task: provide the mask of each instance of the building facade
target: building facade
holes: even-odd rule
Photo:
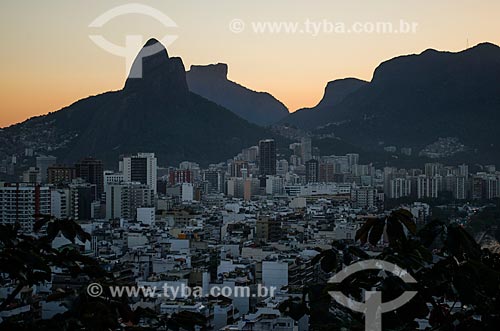
[[[259,165],[260,175],[276,175],[276,147],[274,139],[267,139],[259,141]]]
[[[51,197],[49,187],[36,184],[18,183],[12,184],[3,184],[0,188],[0,223],[5,224],[12,224],[19,223],[23,232],[32,232],[33,226],[37,219],[37,215],[49,215],[51,211],[50,202]]]
[[[138,182],[149,186],[153,190],[155,195],[157,192],[157,159],[154,153],[140,153],[131,156],[127,156],[123,158],[123,169],[124,181],[129,182]]]

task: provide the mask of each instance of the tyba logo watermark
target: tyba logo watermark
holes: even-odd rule
[[[377,291],[365,291],[365,302],[357,302],[338,291],[329,291],[329,294],[340,304],[354,311],[364,313],[365,315],[365,331],[382,331],[382,313],[395,310],[410,301],[417,293],[416,291],[406,291],[397,298],[391,301],[382,303],[382,293]],[[350,265],[329,279],[328,283],[340,283],[350,276],[358,272],[366,270],[381,270],[389,272],[401,278],[406,283],[416,283],[416,280],[405,270],[396,265],[386,261],[372,260],[361,261]]]
[[[142,65],[132,66],[137,56],[136,52],[144,43],[144,39],[142,35],[125,35],[125,46],[116,45],[108,40],[102,35],[91,34],[89,37],[99,47],[112,54],[126,59],[126,69],[130,78],[142,78]],[[89,24],[89,28],[100,28],[113,19],[124,15],[137,14],[145,15],[155,19],[167,28],[177,27],[177,25],[172,19],[162,12],[152,7],[141,4],[132,3],[113,8],[102,14]],[[142,64],[142,59],[158,53],[163,50],[163,46],[168,47],[177,39],[178,35],[170,35],[166,34],[163,38],[159,39],[160,43],[155,43],[142,48],[140,53],[141,59],[138,59],[137,63]]]

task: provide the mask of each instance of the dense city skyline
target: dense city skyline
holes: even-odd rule
[[[374,3],[325,1],[312,7],[305,1],[276,1],[271,5],[264,1],[250,3],[221,1],[214,3],[159,1],[144,1],[140,3],[157,9],[172,19],[178,27],[167,29],[150,17],[132,14],[117,18],[99,29],[87,27],[93,20],[113,7],[126,4],[122,1],[92,2],[70,2],[53,0],[41,3],[30,3],[30,10],[26,10],[25,1],[5,1],[1,13],[2,39],[6,47],[0,56],[0,66],[4,74],[0,91],[0,128],[22,121],[29,117],[55,111],[87,96],[122,88],[126,74],[124,60],[102,50],[89,39],[89,35],[98,32],[121,47],[127,34],[142,34],[144,41],[151,37],[162,38],[165,32],[179,36],[168,48],[170,55],[182,57],[186,66],[223,62],[229,64],[229,79],[255,90],[269,92],[284,103],[292,112],[302,107],[314,106],[320,99],[327,81],[351,76],[370,81],[374,69],[382,62],[396,56],[421,52],[429,48],[448,51],[459,51],[482,42],[500,43],[497,33],[500,29],[500,24],[495,15],[500,9],[500,4],[491,0],[482,7],[471,1],[444,1],[434,5],[431,11],[423,3],[401,4],[391,0]],[[314,36],[303,29],[306,21],[321,25],[325,20],[334,23],[344,23],[348,26],[355,22],[369,23],[386,22],[397,24],[401,20],[418,24],[416,33],[401,34],[385,33],[330,33],[322,29]],[[302,28],[297,32],[257,33],[251,29],[255,22],[297,22]],[[230,29],[234,19],[244,21],[245,31]]]
[[[500,2],[464,0],[408,3],[394,0],[363,1],[247,0],[184,1],[160,0],[119,1],[73,0],[22,1],[4,0],[0,17],[4,46],[0,58],[0,330],[196,331],[497,330],[500,323],[500,100]]]

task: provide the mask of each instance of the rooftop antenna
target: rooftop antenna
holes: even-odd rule
[[[469,40],[467,37],[466,45],[466,49],[469,49]]]

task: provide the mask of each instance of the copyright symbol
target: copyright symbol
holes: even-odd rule
[[[88,285],[87,290],[88,295],[92,297],[98,297],[103,294],[103,289],[101,285],[97,283],[93,283]]]
[[[229,24],[229,28],[231,32],[236,33],[242,33],[245,28],[245,24],[243,20],[239,19],[233,19]]]

